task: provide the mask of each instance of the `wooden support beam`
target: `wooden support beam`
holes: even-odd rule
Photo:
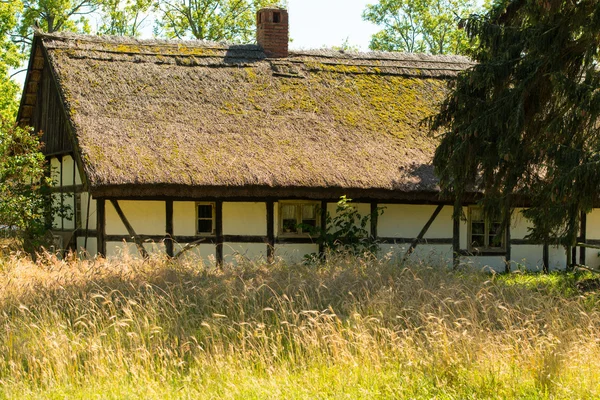
[[[137,234],[127,219],[122,210],[117,200],[111,199],[110,201],[114,208],[124,225],[129,234],[133,239],[140,254],[144,259],[148,258],[148,254],[143,245],[143,242]]]
[[[326,231],[327,227],[326,228],[327,220],[327,201],[323,200],[322,202],[321,200],[320,211],[320,226],[323,231]],[[319,243],[319,249],[318,251],[320,256],[323,257],[325,256],[325,244],[323,243]]]
[[[174,233],[173,220],[173,200],[165,200],[166,214],[166,227],[165,231],[167,235],[164,241],[165,243],[166,252],[169,257],[174,257],[174,248],[173,237]]]
[[[511,261],[512,257],[511,252],[511,234],[510,227],[511,213],[509,209],[505,222],[505,246],[506,250],[505,257],[505,272],[508,273],[511,271]]]
[[[460,261],[460,216],[460,207],[455,204],[454,206],[453,221],[453,236],[452,240],[453,248],[453,268],[458,268]]]
[[[105,199],[96,199],[97,205],[96,209],[97,221],[97,250],[100,255],[106,257],[106,253],[105,228],[106,224],[105,205]]]
[[[223,244],[224,240],[223,233],[223,201],[218,199],[215,203],[215,225],[216,247],[216,262],[218,266],[222,266],[223,262]]]
[[[267,235],[267,259],[270,264],[274,261],[275,234],[274,231],[275,230],[274,225],[274,201],[270,200],[266,202],[266,213]]]
[[[406,260],[411,254],[417,246],[418,244],[423,238],[426,233],[441,211],[444,206],[442,205],[438,205],[429,219],[421,230],[416,238],[412,242],[409,248],[406,252],[401,262],[407,261]]]
[[[543,244],[543,272],[547,274],[549,271],[549,246],[547,242]]]
[[[587,214],[582,211],[580,218],[580,242],[585,244],[587,239],[587,234],[586,236],[587,228]],[[586,248],[578,244],[580,246],[579,251],[579,265],[586,265]]]

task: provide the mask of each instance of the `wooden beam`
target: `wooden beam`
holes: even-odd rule
[[[543,271],[544,273],[548,273],[549,271],[549,247],[548,243],[544,243],[543,248]]]
[[[327,206],[328,202],[326,200],[322,200],[321,202],[320,209],[320,226],[322,230],[322,232],[325,232],[327,228],[326,226],[327,222]],[[319,243],[319,249],[318,251],[322,258],[323,257],[325,256],[325,243]]]
[[[96,216],[97,214],[97,250],[100,255],[106,257],[105,224],[106,226],[105,205],[105,199],[97,199]]]
[[[401,262],[407,261],[406,260],[412,253],[424,236],[441,211],[444,205],[438,205],[429,219],[421,230],[416,238],[412,242],[409,248],[406,252]]]
[[[144,247],[142,241],[133,228],[127,219],[122,210],[117,200],[111,199],[110,201],[114,208],[124,225],[130,237],[132,237],[141,256],[145,259],[149,257],[147,252]]]
[[[164,241],[165,243],[166,252],[169,257],[174,257],[174,247],[173,238],[174,234],[173,219],[173,200],[165,200],[166,218],[166,229],[165,229],[167,236]]]
[[[453,219],[453,235],[452,239],[453,249],[453,268],[458,268],[460,261],[460,211],[461,211],[459,206],[455,204],[454,206]]]
[[[579,241],[584,244],[586,243],[587,235],[586,236],[587,228],[587,215],[586,213],[582,211],[581,213],[580,222],[580,237]],[[585,247],[580,246],[579,260],[579,264],[581,265],[585,265],[586,263],[586,251]]]
[[[511,213],[509,209],[505,222],[505,244],[506,248],[505,259],[505,272],[508,273],[511,271],[511,261],[512,257],[511,252],[511,234],[510,227]]]
[[[224,240],[223,233],[223,201],[218,199],[215,203],[215,225],[216,247],[216,262],[218,266],[222,266],[223,262],[223,244]]]
[[[269,200],[265,202],[266,206],[266,213],[267,235],[267,259],[270,264],[274,261],[275,232],[274,234],[274,201]]]

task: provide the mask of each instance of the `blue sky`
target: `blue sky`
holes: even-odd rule
[[[377,0],[288,0],[288,5],[290,24],[290,35],[293,40],[289,47],[293,49],[303,49],[340,46],[347,37],[349,44],[359,46],[361,50],[367,50],[371,35],[380,30],[376,25],[363,21],[361,15],[367,4],[375,4]]]

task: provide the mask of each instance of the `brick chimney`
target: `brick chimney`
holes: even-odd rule
[[[272,58],[283,58],[288,57],[289,28],[288,11],[281,8],[262,8],[257,13],[257,44],[262,47],[267,57]]]

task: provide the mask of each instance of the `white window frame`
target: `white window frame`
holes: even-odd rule
[[[215,207],[215,202],[195,202],[195,228],[196,236],[215,236],[215,214],[216,216]],[[211,206],[212,214],[211,223],[212,221],[212,228],[210,233],[206,232],[198,232],[198,222],[200,218],[198,214],[198,206],[207,206],[207,205]],[[204,220],[209,220],[206,218],[201,218]]]
[[[315,227],[321,227],[321,212],[324,212],[320,208],[321,202],[308,200],[283,200],[278,202],[278,236],[291,237],[308,237],[311,232],[305,232],[299,227],[297,232],[284,232],[283,224],[284,220],[283,215],[283,207],[287,205],[292,205],[296,206],[296,225],[300,225],[302,222],[302,207],[305,205],[310,205],[315,207]]]
[[[490,232],[492,221],[488,218],[484,218],[484,245],[479,247],[473,246],[472,233],[472,225],[473,221],[472,216],[473,210],[481,210],[482,212],[482,207],[478,206],[468,206],[468,234],[467,238],[468,242],[468,250],[472,252],[506,252],[506,232],[502,235],[502,239],[501,246],[490,246],[489,241]],[[494,221],[497,223],[502,221]]]

